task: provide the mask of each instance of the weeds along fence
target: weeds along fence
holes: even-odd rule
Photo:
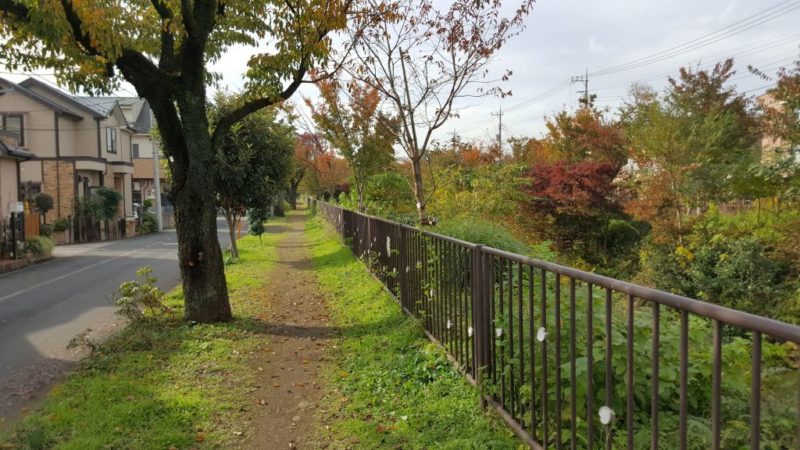
[[[576,449],[643,449],[800,448],[800,327],[590,273],[467,242],[355,212],[326,203],[315,202],[322,216],[331,224],[356,256],[364,259],[373,272],[396,297],[405,312],[417,318],[431,339],[442,345],[462,372],[480,389],[483,405],[492,405],[520,438],[533,448]]]

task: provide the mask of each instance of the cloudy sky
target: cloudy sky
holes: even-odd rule
[[[667,2],[648,0],[538,0],[526,22],[527,29],[505,46],[490,66],[497,75],[510,68],[514,76],[502,86],[514,94],[504,99],[489,97],[473,98],[458,105],[461,118],[451,120],[439,131],[438,138],[447,140],[454,131],[466,139],[495,140],[499,121],[491,114],[503,107],[504,137],[539,135],[544,128],[544,117],[562,109],[573,110],[583,84],[569,82],[570,78],[589,72],[589,91],[598,96],[596,105],[613,109],[619,105],[633,82],[644,82],[661,91],[669,75],[675,75],[679,67],[689,65],[709,66],[728,57],[735,57],[737,73],[732,82],[741,90],[757,94],[769,83],[749,73],[746,67],[751,64],[773,74],[778,67],[789,64],[800,56],[800,0],[674,0]],[[233,90],[242,88],[244,68],[251,49],[238,48],[231,51],[212,68],[222,73],[226,87]],[[314,96],[316,88],[304,85],[301,95]],[[512,9],[516,2],[505,0],[505,7]],[[25,76],[10,76],[17,81]],[[301,104],[299,95],[294,101]]]
[[[465,100],[460,106],[460,118],[450,121],[438,132],[438,138],[447,140],[454,131],[466,139],[496,140],[499,119],[491,114],[503,107],[503,136],[536,136],[544,131],[544,116],[565,109],[574,109],[583,87],[581,83],[569,83],[570,78],[589,72],[589,91],[598,96],[596,104],[613,110],[621,104],[633,82],[647,83],[660,91],[666,86],[668,76],[674,76],[681,66],[692,65],[709,66],[728,57],[735,58],[737,73],[731,81],[741,91],[762,92],[769,82],[752,75],[746,68],[751,64],[769,73],[796,60],[800,55],[800,1],[766,0],[674,0],[670,2],[647,0],[538,0],[526,22],[526,30],[509,42],[492,64],[494,74],[510,68],[514,74],[504,87],[511,90],[513,95],[504,99],[489,97]],[[238,63],[230,57],[223,65],[231,69]],[[315,88],[308,85],[302,94],[313,95]],[[505,0],[506,6],[512,7],[514,2]],[[242,79],[233,74],[232,80]]]

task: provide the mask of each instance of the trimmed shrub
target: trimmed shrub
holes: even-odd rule
[[[54,241],[44,235],[25,239],[24,251],[33,253],[37,257],[48,257],[51,255],[55,245]]]
[[[53,221],[52,228],[52,232],[63,232],[69,229],[70,223],[69,219],[62,217],[58,217]]]
[[[156,232],[158,228],[157,223],[156,217],[152,214],[143,214],[141,221],[138,232],[141,234],[148,234]]]
[[[35,211],[39,213],[44,214],[53,209],[54,205],[54,201],[52,196],[46,193],[38,193],[33,199],[33,203]]]

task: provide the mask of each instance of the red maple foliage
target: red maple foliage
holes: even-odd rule
[[[543,164],[532,167],[528,174],[533,180],[532,184],[526,189],[531,196],[531,202],[534,209],[547,213],[587,216],[594,216],[610,211],[615,211],[619,209],[618,205],[614,197],[614,190],[613,181],[617,173],[617,168],[613,163],[586,161],[570,164],[563,160],[550,164]]]

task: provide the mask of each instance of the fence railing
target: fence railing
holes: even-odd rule
[[[70,219],[68,231],[73,243],[89,243],[93,242],[117,240],[126,238],[127,234],[126,222],[124,218],[118,218],[110,220],[100,220],[92,218],[84,218],[76,217]]]
[[[355,255],[368,261],[371,270],[397,298],[403,309],[421,322],[429,336],[443,346],[460,369],[481,389],[483,402],[493,405],[520,438],[533,448],[629,448],[800,448],[800,394],[798,345],[800,341],[800,327],[735,310],[456,239],[318,202],[320,213],[334,227]]]

